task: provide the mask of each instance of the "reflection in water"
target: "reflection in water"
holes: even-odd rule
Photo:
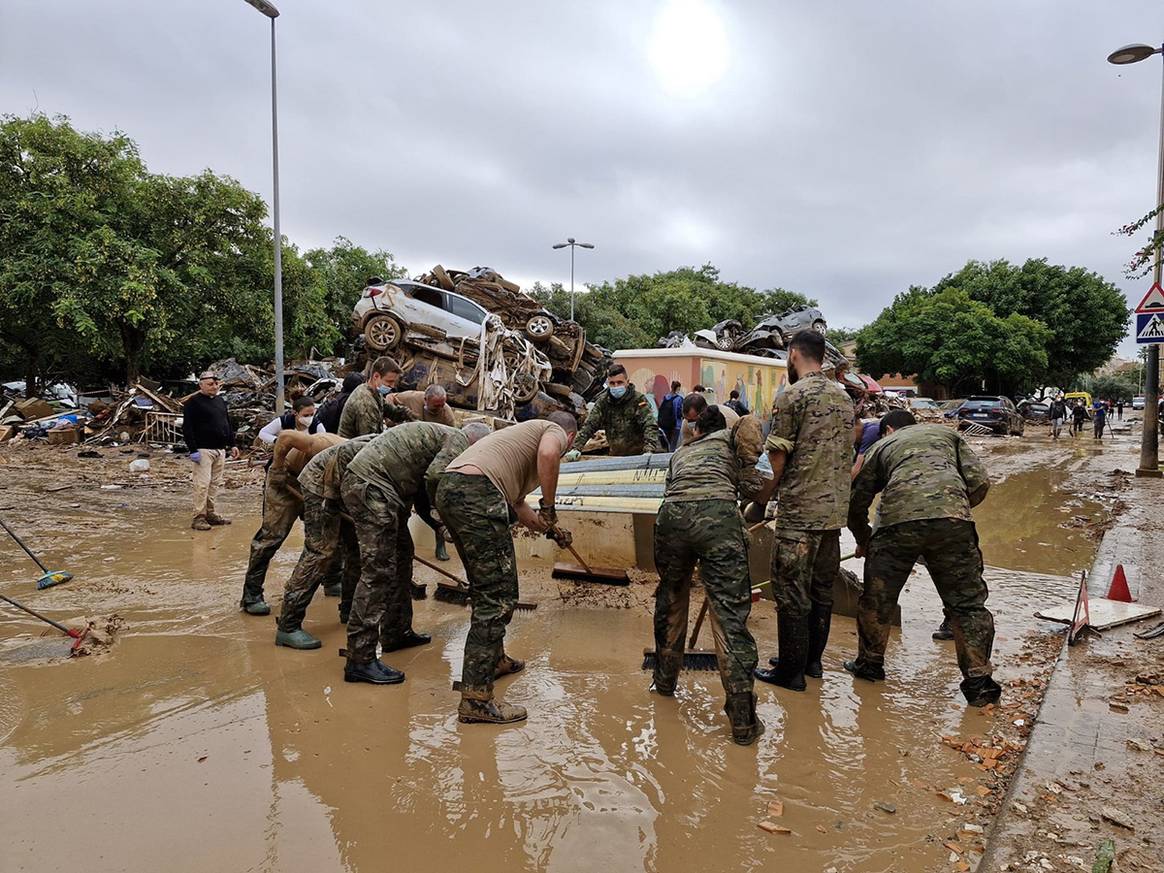
[[[72,663],[26,664],[0,658],[0,795],[6,870],[53,870],[83,864],[86,870],[248,870],[370,873],[394,867],[426,872],[472,865],[478,871],[803,870],[930,870],[946,863],[942,839],[957,828],[958,812],[916,783],[945,787],[982,775],[939,744],[941,734],[982,732],[990,719],[961,705],[952,644],[929,640],[941,608],[923,569],[914,574],[903,596],[904,627],[890,641],[885,684],[856,683],[840,667],[857,647],[853,621],[837,618],[822,680],[802,694],[758,688],[767,733],[754,748],[731,745],[715,673],[685,673],[674,700],[650,695],[640,653],[650,642],[649,611],[564,608],[543,581],[538,611],[516,614],[506,648],[528,661],[527,671],[498,683],[505,696],[530,708],[530,722],[511,728],[458,725],[451,683],[458,675],[469,610],[432,601],[417,603],[417,627],[434,633],[433,646],[390,654],[385,660],[408,673],[405,685],[385,688],[343,684],[337,649],[345,643],[332,600],[313,603],[307,625],[325,641],[322,651],[300,653],[273,647],[273,622],[232,611],[245,556],[247,519],[205,538],[157,542],[145,534],[145,522],[129,519],[115,570],[96,561],[92,579],[44,600],[58,610],[78,601],[92,611],[112,600],[132,631],[109,656]],[[1012,657],[1035,628],[1030,617],[1039,606],[1071,598],[1070,572],[1086,557],[1087,542],[1023,509],[1020,493],[1054,520],[1065,517],[1041,495],[1051,482],[1045,471],[1015,477],[995,490],[980,517],[986,561],[1020,568],[987,570],[998,627],[997,659],[1002,680],[1020,673]],[[769,799],[782,799],[792,836],[772,836],[756,829]],[[754,610],[753,627],[766,657],[776,636],[770,603]],[[106,554],[112,545],[80,537],[78,559]],[[1006,549],[1006,534],[1022,543],[1051,542],[1053,553]],[[271,571],[274,589],[287,576],[295,554],[286,551]],[[178,529],[178,516],[148,521],[151,527]],[[873,808],[879,800],[898,807],[891,818]],[[62,816],[69,822],[67,839],[57,829]]]

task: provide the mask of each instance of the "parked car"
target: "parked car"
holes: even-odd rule
[[[962,399],[953,399],[940,402],[940,407],[944,417],[952,419],[957,417],[957,413],[965,401]]]
[[[451,339],[476,338],[480,336],[482,323],[489,314],[483,307],[463,296],[418,282],[406,280],[370,283],[364,289],[353,310],[353,328],[364,337],[367,348],[376,352],[391,351],[399,345],[408,331],[418,329],[430,336],[435,327]]]
[[[1131,405],[1133,410],[1141,411],[1144,410],[1146,403],[1145,395],[1135,395],[1132,399]]]
[[[930,412],[939,411],[941,408],[937,402],[930,398],[922,397],[909,397],[908,404],[910,409]]]
[[[1025,428],[1025,421],[1011,400],[1004,396],[971,396],[958,408],[956,416],[959,420],[959,430],[972,423],[989,428],[999,435],[1022,435]]]
[[[1019,403],[1017,407],[1020,413],[1025,419],[1033,421],[1045,421],[1049,419],[1050,409],[1050,403],[1039,400],[1026,400]]]

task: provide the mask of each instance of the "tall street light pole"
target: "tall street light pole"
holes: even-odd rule
[[[593,250],[595,247],[593,244],[576,242],[575,238],[571,237],[565,242],[552,245],[552,249],[561,249],[569,246],[571,253],[571,269],[570,292],[570,320],[573,321],[575,316],[574,289],[574,276],[575,248],[581,248]]]
[[[1135,475],[1143,477],[1160,477],[1159,460],[1159,426],[1157,422],[1160,389],[1159,366],[1159,344],[1148,344],[1145,393],[1140,463]],[[1116,50],[1107,57],[1110,64],[1123,65],[1141,62],[1159,53],[1164,59],[1164,46],[1156,47],[1140,44],[1133,44]],[[1157,192],[1154,208],[1164,206],[1164,84],[1162,85],[1159,153],[1158,161]],[[1154,283],[1161,283],[1162,268],[1161,235],[1164,230],[1164,210],[1158,210],[1156,217],[1156,235],[1157,243],[1153,270]]]
[[[282,282],[280,217],[279,206],[279,174],[278,151],[276,43],[275,20],[280,14],[277,8],[267,0],[245,0],[269,19],[271,31],[271,73],[273,186],[272,209],[274,244],[274,330],[275,352],[276,388],[275,414],[282,415],[285,405]]]

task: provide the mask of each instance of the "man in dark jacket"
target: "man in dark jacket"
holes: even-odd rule
[[[673,452],[679,447],[682,424],[682,405],[684,397],[681,391],[682,387],[680,381],[671,381],[671,391],[665,395],[659,407],[657,423],[663,434],[665,444],[664,449]]]
[[[352,392],[364,381],[363,375],[357,372],[347,374],[344,378],[341,387],[341,393],[326,401],[319,409],[313,421],[313,426],[318,425],[322,426],[327,433],[338,433],[343,409]],[[311,430],[313,434],[317,430]]]
[[[200,375],[198,392],[189,398],[183,406],[183,435],[192,460],[196,465],[193,478],[194,493],[192,529],[202,531],[208,530],[213,526],[230,524],[230,520],[216,514],[214,500],[223,482],[224,464],[228,451],[231,458],[237,458],[240,452],[234,445],[234,431],[229,419],[225,402],[219,397],[220,381],[215,372],[205,371]]]

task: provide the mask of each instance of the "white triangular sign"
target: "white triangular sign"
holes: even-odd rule
[[[1135,312],[1142,314],[1157,312],[1164,312],[1164,291],[1159,283],[1155,283],[1136,308]]]
[[[1160,339],[1164,338],[1164,324],[1159,315],[1153,314],[1151,318],[1147,321],[1142,329],[1137,336],[1138,339]]]

